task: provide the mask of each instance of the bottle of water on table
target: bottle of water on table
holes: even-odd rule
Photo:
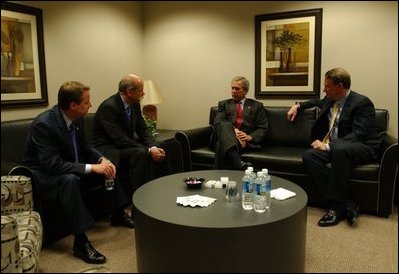
[[[255,180],[254,186],[254,190],[253,207],[256,212],[261,213],[265,212],[266,210],[266,184],[265,177],[263,174],[263,172],[259,171]]]
[[[251,171],[246,169],[245,174],[242,179],[242,205],[243,209],[248,210],[252,210],[253,208],[253,181],[251,175]]]
[[[272,186],[271,181],[271,177],[268,173],[268,169],[265,168],[261,170],[264,173],[266,185],[266,209],[269,209],[271,206],[271,200],[272,202],[271,193],[271,188]]]

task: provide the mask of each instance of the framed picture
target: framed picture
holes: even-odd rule
[[[48,100],[45,65],[42,10],[13,3],[6,2],[1,4],[1,107],[45,106],[48,105]]]
[[[297,11],[260,15],[255,16],[255,98],[318,98],[320,94],[321,47],[322,21],[322,9],[313,9]]]

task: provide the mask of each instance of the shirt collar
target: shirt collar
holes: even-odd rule
[[[73,120],[68,117],[61,109],[60,111],[66,124],[68,129],[69,129],[71,124],[72,124]]]

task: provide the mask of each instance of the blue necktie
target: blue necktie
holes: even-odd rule
[[[78,153],[76,139],[76,127],[74,123],[75,122],[72,122],[69,128],[70,139],[73,146],[75,159],[75,162],[78,162]]]
[[[126,114],[128,126],[129,128],[131,124],[131,108],[129,105],[126,109]]]

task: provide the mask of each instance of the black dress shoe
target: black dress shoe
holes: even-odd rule
[[[358,205],[355,205],[347,209],[347,219],[350,225],[354,225],[357,221],[359,216],[359,209]]]
[[[345,215],[340,211],[336,211],[331,209],[319,220],[318,224],[319,226],[324,227],[332,226],[336,225],[340,222],[345,218]]]
[[[121,215],[112,215],[111,220],[111,225],[114,226],[122,226],[133,229],[135,226],[133,219],[127,214],[125,213]]]
[[[79,258],[86,262],[86,263],[95,264],[101,264],[105,263],[106,259],[105,256],[100,253],[93,247],[89,241],[80,244],[74,243],[73,248],[73,252],[74,256]]]
[[[242,170],[246,170],[248,167],[252,167],[253,166],[252,163],[248,162],[241,161],[241,165],[240,169]]]

